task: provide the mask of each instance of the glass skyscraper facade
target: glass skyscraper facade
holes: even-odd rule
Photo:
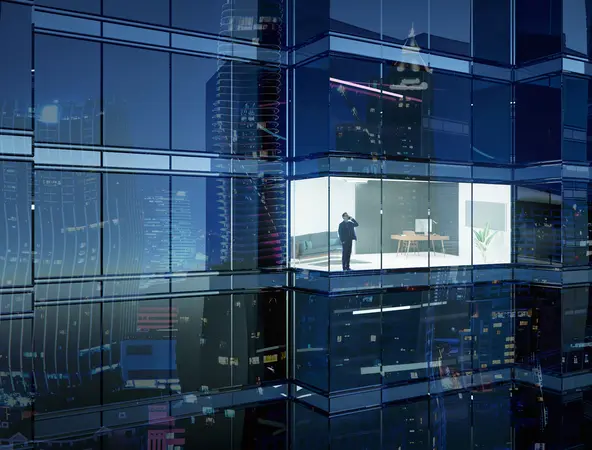
[[[586,448],[592,441],[588,433],[592,400],[592,316],[590,289],[592,281],[592,129],[590,125],[592,1],[583,0],[307,0],[0,0],[0,193],[4,210],[0,217],[0,448],[144,448],[149,449],[218,448],[485,449]],[[344,212],[356,221],[343,224]]]

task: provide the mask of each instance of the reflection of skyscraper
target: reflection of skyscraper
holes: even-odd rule
[[[99,143],[101,117],[100,114],[100,102],[88,99],[84,104],[77,104],[72,102],[65,104],[56,103],[48,105],[39,105],[35,108],[39,113],[37,118],[36,131],[36,140],[39,142],[60,142],[91,145]]]

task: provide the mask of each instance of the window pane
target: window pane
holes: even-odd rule
[[[6,287],[31,285],[31,222],[30,218],[31,210],[31,169],[30,164],[17,162],[0,161],[0,194],[3,206],[2,217],[0,221],[0,236],[5,236],[0,241],[0,286]]]
[[[60,305],[36,308],[34,322],[34,364],[36,391],[35,412],[46,413],[75,408],[101,406],[101,370],[102,364],[101,345],[101,304],[85,304],[83,305]]]
[[[174,27],[214,34],[219,34],[222,29],[223,25],[229,16],[226,14],[229,10],[223,6],[227,4],[227,0],[171,0],[172,8],[172,26]]]
[[[330,0],[300,0],[294,3],[294,23],[293,38],[296,45],[301,44],[328,31],[330,26],[329,23]]]
[[[209,391],[229,387],[231,383],[232,329],[231,315],[232,302],[231,296],[214,296],[172,299],[173,308],[179,313],[178,343],[176,349],[177,368],[181,386],[182,392]],[[247,361],[238,361],[241,366]]]
[[[342,58],[332,58],[330,66],[330,97],[329,150],[359,154],[378,154],[382,152],[379,139],[381,120],[381,97],[379,87],[381,76],[380,63]]]
[[[96,14],[100,14],[101,10],[101,0],[35,0],[36,5],[49,6],[62,9]]]
[[[36,47],[35,102],[37,111],[35,137],[38,142],[52,142],[95,145],[100,144],[100,44],[86,41],[43,35],[37,35],[35,43]]]
[[[471,44],[470,46],[471,34],[471,0],[431,0],[430,5],[430,48],[448,53],[466,56],[470,56]]]
[[[515,21],[516,25],[516,62],[521,63],[558,54],[562,48],[562,2],[557,0],[521,0],[516,3]]]
[[[144,0],[103,0],[103,12],[105,16],[121,18],[136,21],[160,25],[169,25],[169,0],[152,0],[148,2]]]
[[[35,276],[44,278],[49,277],[65,277],[90,275],[100,274],[100,231],[101,227],[100,210],[100,174],[51,171],[37,171],[35,177],[35,239],[36,253]]]
[[[286,16],[285,6],[287,2],[274,0],[241,0],[241,2],[229,2],[224,8],[224,20],[222,21],[221,34],[255,43],[276,47],[285,44],[285,30],[284,19]],[[228,17],[228,10],[232,11],[232,19],[231,26],[226,25],[226,17]]]
[[[473,134],[472,155],[473,161],[496,163],[510,163],[512,145],[511,124],[511,85],[474,80],[473,85],[473,116]]]
[[[424,147],[431,146],[430,154],[433,158],[447,160],[461,161],[465,162],[470,160],[471,95],[471,79],[463,77],[434,72],[432,79],[432,103],[430,109],[424,104],[424,110],[429,110],[429,128],[424,136]]]
[[[169,245],[170,235],[169,224],[170,220],[169,209],[169,178],[164,176],[120,174],[107,174],[104,179],[103,203],[104,207],[104,273],[115,274],[160,273],[169,271]]]
[[[104,129],[106,145],[152,148],[169,148],[169,56],[165,53],[120,46],[104,45],[104,106],[105,110]]]
[[[171,308],[169,299],[148,300],[144,298],[140,301],[122,301],[103,304],[102,332],[103,336],[103,363],[105,367],[118,367],[114,370],[104,370],[103,375],[103,402],[108,403],[166,396],[173,390],[178,390],[178,379],[176,367],[175,350],[176,345],[175,332],[179,322],[179,317],[176,310]]]
[[[216,100],[219,77],[217,70],[219,62],[215,59],[195,57],[175,54],[172,61],[173,67],[172,75],[173,79],[172,88],[172,144],[174,149],[205,151],[212,150],[210,141],[216,124],[212,119],[214,113],[214,104]]]
[[[511,17],[510,2],[495,0],[482,0],[473,2],[473,40],[474,54],[475,58],[494,61],[507,64],[510,62],[511,34],[510,27]]]
[[[589,54],[589,48],[588,39],[589,31],[588,31],[590,16],[592,13],[592,4],[587,0],[571,0],[562,2],[563,8],[563,30],[565,50],[569,53],[577,55],[586,58]]]
[[[220,251],[220,246],[212,250],[212,245],[216,245],[219,238],[219,233],[212,235],[208,232],[208,223],[212,224],[216,218],[216,214],[210,215],[206,205],[212,204],[221,205],[213,193],[217,180],[212,178],[198,177],[172,177],[172,272],[189,271],[204,271],[213,266],[220,267],[214,263]],[[219,224],[219,230],[223,227]],[[212,254],[212,260],[208,257]]]
[[[376,39],[380,39],[381,31],[381,0],[369,0],[364,3],[364,8],[363,13],[360,13],[360,3],[355,0],[330,0],[331,30],[351,35]]]
[[[0,71],[0,128],[19,129],[31,129],[30,115],[31,103],[31,56],[32,52],[31,7],[7,2],[0,2],[0,41],[11,45],[0,45],[0,60],[4,62]]]
[[[412,29],[418,44],[423,48],[428,48],[429,14],[428,6],[430,0],[415,0],[411,2],[404,0],[393,0],[382,2],[382,31],[384,40],[401,44],[405,43]]]

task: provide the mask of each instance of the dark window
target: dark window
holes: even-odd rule
[[[128,0],[124,1],[118,0],[103,0],[103,12],[105,16],[115,17],[125,19],[153,24],[169,26],[169,0],[152,0],[148,2],[144,0]]]
[[[121,174],[107,174],[104,180],[104,239],[103,256],[104,272],[110,274],[160,273],[169,271],[169,247],[170,235],[169,224],[170,220],[169,209],[169,178],[164,176]]]
[[[104,127],[104,139],[106,145],[152,148],[169,148],[169,57],[166,53],[112,45],[104,45],[104,106],[105,110]]]
[[[472,155],[473,161],[495,163],[510,163],[512,146],[511,123],[511,86],[507,84],[493,83],[474,79],[473,86],[473,134]]]
[[[101,350],[101,304],[86,304],[84,305],[60,305],[36,308],[34,320],[34,341],[35,357],[34,362],[36,399],[35,400],[35,411],[44,413],[82,407],[96,407],[101,405],[101,369],[102,365]]]
[[[93,145],[100,144],[100,44],[86,41],[43,35],[37,35],[35,43],[36,47],[35,100],[37,114],[36,121],[35,137],[38,142],[55,142]]]
[[[563,147],[562,156],[563,160],[586,162],[588,158],[588,152],[587,147],[592,147],[592,143],[589,137],[592,130],[588,125],[590,118],[588,114],[589,102],[591,92],[589,80],[567,76],[563,78]]]
[[[516,4],[515,20],[516,24],[516,63],[522,63],[558,54],[562,48],[562,13],[561,6],[563,2],[559,0],[518,0]]]
[[[328,32],[330,19],[330,0],[301,0],[294,3],[294,23],[293,38],[296,45],[301,44],[315,37]]]
[[[180,55],[173,55],[172,111],[172,144],[174,149],[203,151],[212,150],[213,142],[206,142],[207,138],[212,136],[216,122],[214,118],[215,112],[215,103],[219,95],[224,92],[219,91],[218,60]]]
[[[510,62],[511,38],[510,24],[511,22],[510,13],[511,15],[510,2],[495,0],[480,0],[473,3],[473,38],[474,54],[475,58],[507,64]]]
[[[365,2],[363,10],[360,7],[360,3],[356,0],[330,0],[331,30],[351,35],[377,39],[381,38],[381,0],[370,0]],[[311,5],[312,9],[316,12],[316,6]]]
[[[0,42],[4,43],[0,48],[0,59],[3,63],[0,72],[0,128],[17,129],[31,129],[30,113],[31,106],[31,68],[32,40],[31,7],[7,2],[0,2]]]
[[[592,24],[592,3],[588,0],[562,1],[563,9],[563,31],[565,52],[586,58],[590,55],[590,48],[591,38],[589,29]]]
[[[101,0],[35,0],[36,4],[44,6],[49,6],[62,9],[96,14],[100,14],[101,10]]]
[[[428,48],[429,17],[428,0],[415,0],[411,2],[405,2],[402,0],[382,2],[382,31],[384,40],[401,44],[405,43],[410,35],[412,30],[418,45],[424,49]]]
[[[463,161],[470,161],[471,101],[471,82],[470,78],[434,72],[432,80],[430,105],[423,105],[424,111],[429,111],[429,125],[424,135],[423,144],[424,148],[431,149],[429,153],[433,158],[446,160]]]
[[[219,34],[228,23],[232,10],[227,0],[171,0],[172,8],[172,26],[174,27],[214,34]]]
[[[381,121],[381,101],[380,90],[381,72],[379,63],[366,61],[341,58],[332,58],[330,65],[330,92],[329,149],[340,152],[350,152],[356,154],[382,153],[382,149],[379,140]]]
[[[100,210],[101,198],[100,175],[91,173],[85,173],[53,171],[37,171],[35,178],[35,237],[36,255],[35,273],[36,277],[65,277],[89,275],[100,274],[100,233],[101,225]]]
[[[431,0],[430,5],[430,48],[436,50],[448,53],[466,56],[470,56],[471,44],[471,0]]]
[[[28,163],[1,161],[0,166],[0,196],[2,197],[3,211],[0,221],[0,236],[4,237],[0,242],[0,286],[8,287],[30,285],[32,280],[31,273],[31,258],[32,254],[31,243],[31,167]]]
[[[326,152],[329,147],[329,135],[331,131],[329,127],[329,110],[328,99],[330,92],[329,75],[329,58],[324,58],[295,69],[295,91],[299,94],[295,95],[295,107],[294,116],[296,137],[295,135],[296,144],[294,148],[295,156],[303,156]]]

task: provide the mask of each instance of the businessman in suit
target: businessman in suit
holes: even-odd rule
[[[342,246],[342,267],[344,271],[351,270],[350,265],[350,260],[352,251],[353,241],[357,239],[355,231],[355,227],[358,227],[358,222],[354,218],[349,216],[347,212],[346,212],[341,215],[343,220],[338,227],[338,233]]]

